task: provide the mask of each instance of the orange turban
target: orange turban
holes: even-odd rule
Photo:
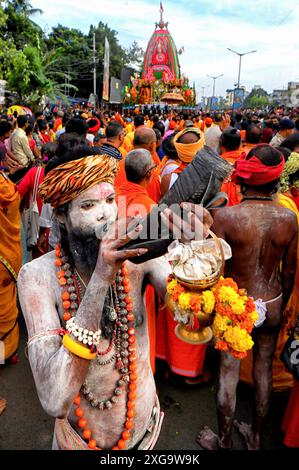
[[[118,172],[119,165],[115,158],[104,155],[93,155],[61,164],[49,172],[42,183],[39,188],[39,194],[42,199],[56,208],[75,199],[80,194],[98,183],[105,182],[113,184]]]
[[[205,140],[203,135],[199,129],[194,127],[189,127],[184,129],[175,135],[173,142],[179,157],[181,161],[187,163],[191,163],[196,154],[205,144]],[[187,144],[183,143],[179,143],[178,140],[185,134],[190,132],[194,133],[199,136],[198,142]]]

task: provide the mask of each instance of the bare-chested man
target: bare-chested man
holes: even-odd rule
[[[121,235],[122,221],[116,221],[117,213],[113,183],[116,172],[116,164],[114,158],[101,155],[83,158],[75,161],[51,161],[52,169],[47,175],[41,188],[42,196],[53,205],[60,223],[61,234],[62,266],[57,266],[58,249],[22,267],[18,282],[19,296],[29,335],[28,349],[30,362],[40,401],[45,411],[56,419],[53,443],[53,449],[113,449],[152,448],[158,437],[161,424],[161,419],[154,381],[149,360],[149,343],[143,294],[147,283],[151,283],[160,297],[164,298],[169,267],[163,257],[138,265],[126,262],[129,284],[129,292],[114,290],[122,262],[147,250],[118,251],[126,242]],[[73,309],[76,327],[93,332],[102,330],[95,360],[91,358],[94,353],[82,344],[82,339],[73,333],[67,335],[69,339],[68,344],[64,343],[58,333],[69,314],[67,308]],[[188,229],[194,227],[196,214],[203,215],[203,210],[187,203],[188,211],[194,211]],[[126,316],[125,301],[128,295],[132,300],[132,314]],[[180,223],[174,214],[168,214],[171,228]],[[211,216],[204,210],[204,224],[211,226]],[[127,240],[141,228],[135,224],[136,229],[130,231]],[[135,360],[128,364],[128,357],[135,350]],[[70,291],[70,304],[62,299],[62,293],[67,296]],[[90,359],[82,358],[82,347],[87,355]],[[111,224],[110,229],[105,233],[104,227]],[[113,331],[117,331],[116,337],[111,341]],[[134,386],[127,390],[126,382]],[[136,369],[129,367],[132,363],[136,363]],[[135,343],[129,340],[136,334]],[[115,312],[120,312],[116,323]],[[70,344],[76,352],[70,352]],[[68,280],[65,286],[64,277]]]
[[[254,359],[253,374],[255,389],[255,410],[252,427],[245,423],[234,422],[236,402],[236,389],[239,379],[240,361],[225,352],[221,352],[221,358],[217,405],[219,437],[206,427],[198,434],[197,441],[204,449],[232,448],[232,429],[233,423],[246,440],[248,449],[259,449],[261,445],[261,436],[263,425],[269,409],[272,386],[272,360],[282,319],[283,310],[292,291],[296,266],[296,255],[298,235],[298,229],[296,217],[292,212],[279,206],[275,199],[279,179],[284,163],[282,155],[272,147],[262,144],[252,149],[246,158],[237,161],[236,174],[236,183],[241,185],[243,199],[240,205],[218,210],[214,217],[213,231],[228,242],[232,249],[232,259],[226,263],[225,275],[231,277],[255,299],[262,299],[266,304],[266,318],[262,326],[254,329],[253,336],[254,343],[253,355]]]

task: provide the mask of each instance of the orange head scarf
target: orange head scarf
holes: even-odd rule
[[[181,131],[175,135],[173,142],[179,157],[182,162],[187,163],[191,163],[197,152],[204,146],[205,142],[204,136],[198,128],[193,127],[191,128],[186,128]],[[187,144],[183,143],[179,143],[178,140],[184,135],[190,132],[194,133],[200,137],[198,142]]]
[[[75,199],[80,194],[98,183],[105,182],[113,184],[117,175],[119,164],[115,158],[105,155],[94,155],[75,160],[73,160],[58,166],[49,172],[42,183],[39,188],[39,194],[42,199],[56,208]]]

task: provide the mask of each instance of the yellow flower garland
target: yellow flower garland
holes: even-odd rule
[[[251,332],[258,317],[253,300],[247,296],[246,290],[238,288],[237,284],[231,279],[222,277],[215,286],[199,293],[187,292],[176,279],[170,276],[167,291],[181,312],[181,314],[194,319],[201,313],[209,315],[214,315],[213,327],[213,333],[216,340],[216,349],[230,352],[235,358],[242,359],[247,355],[247,351],[252,349],[254,343],[251,336]]]

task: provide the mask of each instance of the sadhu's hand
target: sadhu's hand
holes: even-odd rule
[[[103,274],[111,280],[114,279],[117,270],[125,260],[145,254],[148,250],[143,248],[135,249],[130,249],[118,250],[129,242],[129,241],[137,238],[143,227],[140,223],[140,218],[134,217],[130,217],[132,218],[118,219],[109,227],[103,227],[101,235],[99,232],[97,235],[101,240],[97,264]]]
[[[191,203],[183,202],[180,206],[184,211],[184,216],[175,213],[169,209],[166,209],[161,215],[163,222],[169,229],[173,233],[174,237],[184,243],[194,240],[200,240],[204,239],[208,236],[209,230],[213,223],[213,220],[209,212],[202,206]]]

